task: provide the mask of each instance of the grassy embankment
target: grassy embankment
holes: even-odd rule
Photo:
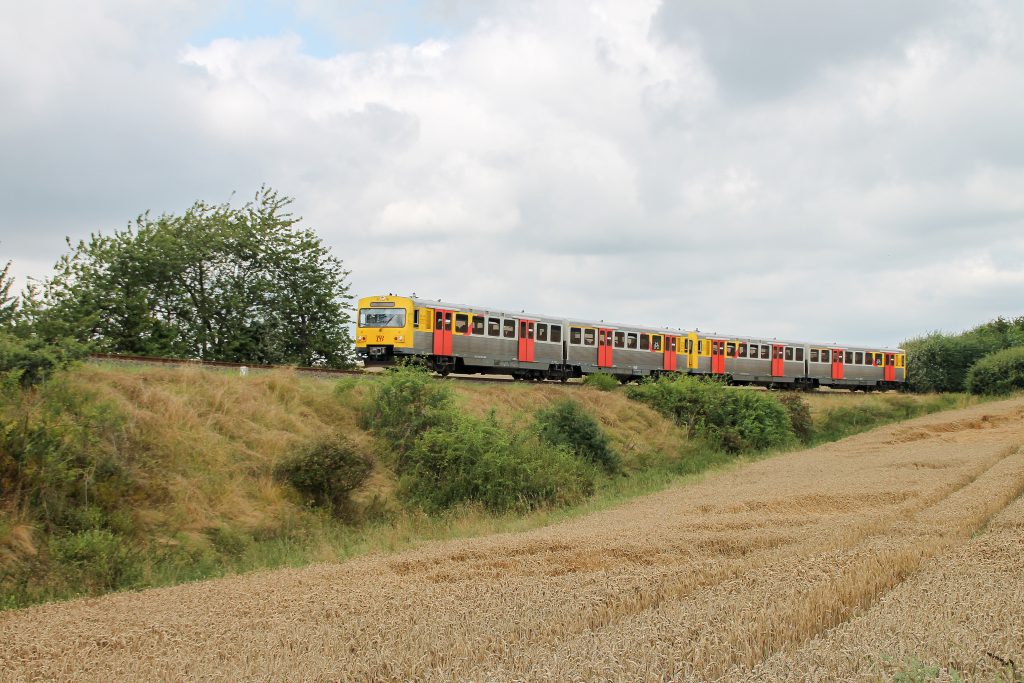
[[[400,483],[387,441],[361,428],[360,412],[376,380],[346,379],[335,381],[296,377],[285,370],[242,378],[231,373],[191,368],[160,368],[87,365],[29,393],[7,393],[3,406],[0,482],[5,484],[0,515],[0,608],[126,588],[169,584],[255,569],[340,559],[375,551],[389,551],[421,541],[531,528],[610,505],[718,467],[765,455],[728,453],[702,438],[689,438],[686,429],[618,389],[608,392],[551,385],[454,384],[455,410],[483,420],[489,415],[512,430],[528,428],[538,410],[567,397],[575,400],[598,421],[621,460],[621,473],[594,476],[594,493],[575,506],[495,514],[471,503],[429,515],[399,498]],[[275,474],[275,467],[326,435],[340,435],[373,464],[367,481],[355,491],[345,520],[307,504]],[[834,392],[806,396],[812,423],[805,444],[835,439],[887,422],[967,404],[962,396],[868,396]]]

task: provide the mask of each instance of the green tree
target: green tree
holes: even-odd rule
[[[1011,319],[1001,317],[958,334],[945,334],[938,331],[903,342],[908,355],[908,385],[916,391],[927,392],[964,392],[969,369],[981,358],[1000,349],[1011,348],[1024,345],[1024,316]]]
[[[195,204],[180,216],[167,214],[154,218],[144,213],[124,230],[108,235],[94,234],[70,248],[56,265],[54,275],[39,286],[26,306],[38,330],[47,337],[72,336],[107,352],[174,356],[238,362],[340,366],[347,364],[351,353],[348,272],[313,232],[298,225],[301,220],[286,211],[293,200],[263,186],[245,206]]]
[[[11,263],[9,260],[0,273],[0,327],[7,327],[13,324],[18,311],[18,296],[11,294],[13,283],[13,278],[9,274]]]

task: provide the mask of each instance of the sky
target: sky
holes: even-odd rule
[[[82,2],[4,0],[0,43],[0,262],[10,260],[19,282],[48,275],[70,240],[120,229],[142,211],[180,213],[196,201],[244,203],[263,183],[294,199],[293,209],[345,263],[355,295],[399,293],[502,309],[767,337],[889,346],[930,330],[958,331],[995,317],[1024,315],[1024,4],[1018,0],[879,0],[501,1],[164,0],[97,0]]]

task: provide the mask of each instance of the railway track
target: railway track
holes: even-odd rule
[[[140,365],[201,367],[213,369],[236,369],[240,371],[244,368],[248,371],[268,371],[286,369],[308,376],[324,379],[342,376],[355,376],[366,377],[378,374],[384,370],[319,368],[284,365],[268,365],[187,359],[101,353],[94,353],[89,356],[89,362],[109,362]],[[501,383],[514,383],[514,378],[501,376],[490,376],[482,377],[459,375],[449,375],[446,379],[468,382]],[[574,386],[579,384],[567,383]]]

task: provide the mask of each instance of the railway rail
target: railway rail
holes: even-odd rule
[[[259,371],[268,371],[284,369],[319,378],[342,376],[354,376],[367,377],[379,374],[385,370],[381,368],[370,370],[361,368],[355,369],[347,369],[308,367],[289,365],[272,365],[161,357],[104,353],[94,353],[89,356],[90,362],[111,362],[128,364],[201,367],[215,369],[245,369]],[[482,377],[453,375],[445,378],[460,381],[494,383],[512,383],[515,379],[506,376],[492,377]],[[578,386],[576,383],[569,386]]]

